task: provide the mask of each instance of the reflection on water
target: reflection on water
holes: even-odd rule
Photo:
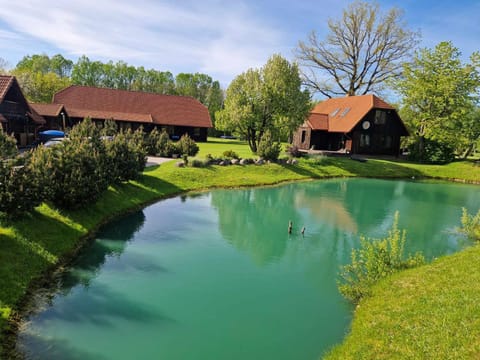
[[[356,234],[358,230],[357,224],[340,200],[334,198],[324,197],[317,199],[312,198],[304,191],[300,191],[295,197],[295,206],[298,208],[305,207],[309,209],[313,217],[317,219],[320,222],[324,222],[329,224],[333,227],[335,227],[344,231]]]
[[[395,211],[400,211],[400,228],[407,228],[407,247],[410,252],[423,251],[428,258],[459,250],[458,238],[449,231],[459,224],[462,205],[473,213],[480,203],[479,188],[452,184],[435,185],[410,182],[362,179],[336,180],[291,184],[277,187],[237,190],[222,190],[164,200],[106,226],[72,266],[61,276],[58,287],[26,322],[20,334],[19,348],[30,359],[129,359],[135,358],[168,359],[318,359],[321,354],[343,338],[351,318],[351,308],[339,295],[336,284],[339,267],[349,261],[351,249],[359,245],[359,236],[383,237],[391,225]],[[293,223],[292,234],[287,231],[289,221]],[[304,225],[306,229],[304,236],[299,232]]]
[[[289,220],[294,223],[294,232],[300,232],[301,225],[300,217],[294,206],[294,195],[289,187],[281,187],[273,191],[260,191],[253,189],[211,192],[211,204],[218,212],[218,220],[220,231],[226,240],[240,250],[250,253],[257,264],[266,264],[283,256],[286,248]]]
[[[128,215],[128,221],[123,217],[116,219],[100,230],[96,239],[91,245],[85,248],[73,264],[72,268],[64,274],[62,281],[62,287],[64,291],[68,291],[71,287],[75,286],[79,283],[85,286],[89,286],[90,280],[96,276],[97,272],[105,262],[108,257],[113,256],[120,257],[124,252],[128,242],[130,241],[135,233],[141,229],[145,221],[145,216],[143,211],[138,211]]]

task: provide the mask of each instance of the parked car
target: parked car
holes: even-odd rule
[[[49,147],[55,146],[60,144],[68,138],[61,137],[63,138],[52,138],[47,141],[42,146]]]

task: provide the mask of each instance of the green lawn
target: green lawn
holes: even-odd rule
[[[362,163],[345,158],[315,158],[300,160],[299,165],[282,165],[276,164],[220,167],[214,166],[203,168],[177,168],[174,161],[146,170],[139,180],[110,188],[97,203],[84,210],[72,211],[60,211],[44,204],[28,217],[12,223],[0,223],[0,329],[6,330],[7,319],[15,318],[15,312],[31,285],[46,272],[57,267],[74,254],[74,250],[83,244],[87,236],[92,234],[101,224],[117,215],[142,206],[160,198],[187,191],[219,187],[235,187],[273,184],[288,181],[348,176],[409,178],[432,177],[447,179],[463,179],[470,182],[480,182],[480,166],[476,166],[471,162],[457,162],[443,166],[431,166],[381,160],[372,160]],[[458,272],[464,283],[448,284],[448,289],[452,294],[452,304],[457,303],[463,307],[468,306],[479,314],[478,302],[461,294],[465,286],[478,287],[477,269],[470,271],[468,266],[458,267]],[[442,276],[451,277],[443,271],[442,264],[464,257],[477,256],[475,266],[479,266],[480,249],[476,248],[441,260],[430,266],[430,278],[432,291],[436,286],[444,286]],[[233,150],[241,156],[252,157],[247,146],[237,141],[219,141],[200,144],[200,154],[220,155],[226,150]],[[396,301],[400,303],[422,303],[426,301],[415,288],[413,292],[404,291]],[[375,309],[377,318],[395,322],[396,314]],[[469,337],[459,330],[455,333],[460,337]],[[432,314],[441,314],[441,309],[432,309]],[[397,334],[398,329],[392,328],[389,333]],[[480,339],[477,335],[476,345],[478,350]],[[388,350],[380,347],[380,353]],[[423,280],[424,275],[418,275]],[[368,324],[374,324],[377,319]],[[460,320],[459,327],[463,326]]]
[[[361,302],[355,311],[351,332],[344,342],[327,355],[325,359],[474,359],[480,359],[480,244],[451,256],[444,257],[420,268],[399,273],[381,282],[374,287],[373,296]]]
[[[199,143],[200,147],[200,151],[196,157],[204,159],[208,153],[209,154],[215,157],[219,157],[222,156],[223,152],[228,150],[232,150],[238,154],[242,158],[252,158],[256,155],[252,153],[246,141],[223,139],[219,138],[215,138],[209,137],[208,142],[204,143]]]

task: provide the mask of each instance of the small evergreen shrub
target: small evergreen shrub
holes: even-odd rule
[[[171,145],[171,141],[167,132],[166,131],[162,131],[156,145],[157,149],[157,153],[158,153],[162,156],[168,156],[164,154],[167,153],[168,153],[168,146],[169,142]]]
[[[106,119],[101,130],[101,135],[110,137],[111,136],[115,136],[118,132],[118,128],[116,122],[112,119]]]
[[[161,148],[160,144],[161,134],[156,127],[146,136],[146,146],[147,154],[150,155],[155,156],[161,152],[160,149]]]
[[[346,298],[356,304],[363,298],[369,296],[373,285],[381,279],[386,277],[398,271],[422,265],[425,261],[423,256],[418,253],[413,256],[404,257],[404,249],[406,238],[406,232],[398,230],[398,211],[394,218],[394,222],[391,229],[388,234],[384,239],[378,240],[361,237],[359,249],[353,249],[351,255],[351,263],[342,267],[340,275],[341,279],[338,284],[340,293]]]
[[[106,152],[105,143],[100,137],[100,131],[89,119],[85,120],[73,127],[69,134],[69,139],[56,146],[49,149],[49,156],[46,160],[49,165],[45,167],[49,173],[51,201],[57,206],[61,208],[74,209],[79,208],[95,202],[108,187],[111,180],[111,166]]]
[[[195,142],[188,134],[184,134],[176,144],[176,146],[179,152],[179,154],[183,155],[194,156],[198,153],[199,149],[198,145]]]
[[[223,152],[223,157],[229,159],[239,159],[239,157],[237,153],[232,150],[227,150]]]
[[[120,132],[114,139],[106,144],[106,150],[110,169],[109,170],[110,183],[117,183],[137,179],[142,171],[144,170],[146,162],[146,147],[143,142],[143,133],[140,129],[132,133],[130,129],[125,132]]]
[[[190,163],[192,167],[199,168],[200,168],[204,167],[208,165],[208,163],[198,159],[193,159]]]
[[[29,166],[15,166],[13,162],[7,161],[0,161],[0,214],[5,217],[12,219],[18,218],[31,211],[43,201],[43,194],[42,189],[38,186],[39,182],[32,178]]]
[[[0,127],[0,160],[3,159],[11,158],[15,157],[18,153],[18,151],[16,143],[16,139],[14,137],[9,135],[4,132],[1,126]]]
[[[259,143],[257,150],[257,155],[266,160],[276,161],[280,154],[281,150],[281,146],[279,142],[274,142],[270,131],[266,131],[263,135]]]

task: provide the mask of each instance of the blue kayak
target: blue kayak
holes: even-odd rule
[[[64,137],[65,135],[63,131],[55,130],[47,130],[45,131],[39,132],[39,135],[43,136],[52,137]]]

